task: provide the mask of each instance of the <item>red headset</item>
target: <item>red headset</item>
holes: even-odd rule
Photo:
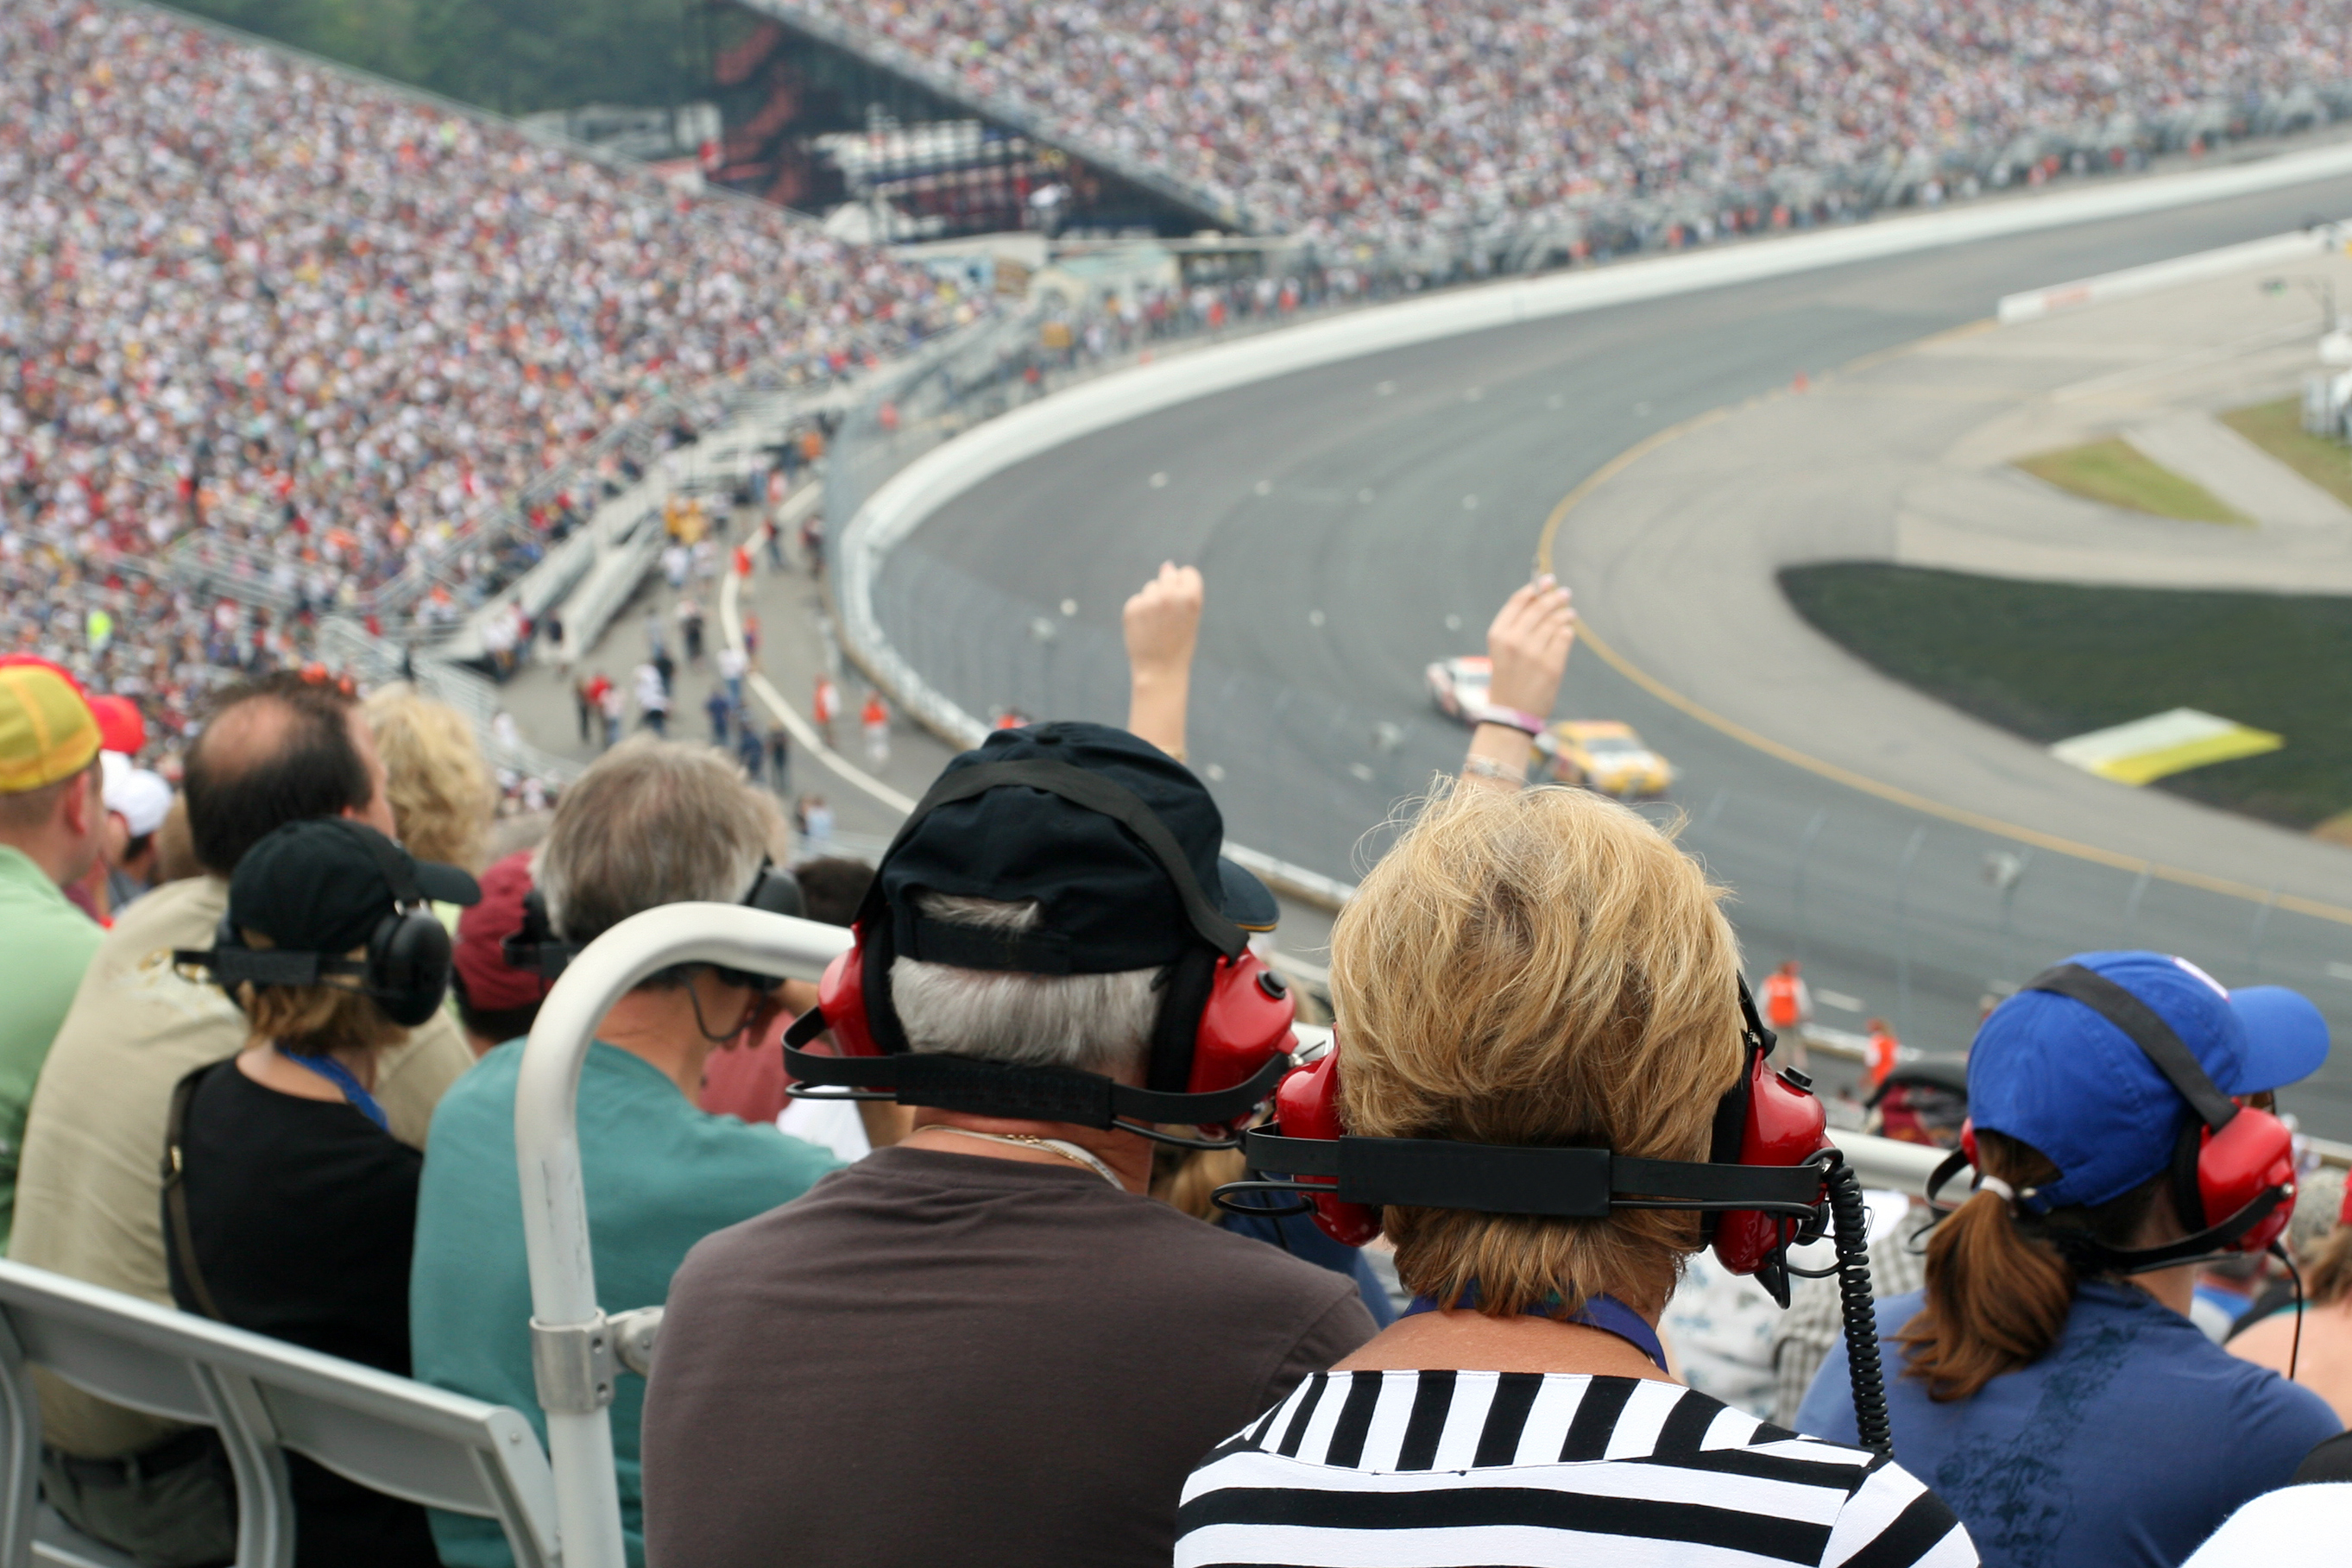
[[[1307,1197],[1317,1227],[1342,1244],[1362,1246],[1380,1235],[1383,1204],[1592,1218],[1623,1207],[1693,1208],[1704,1213],[1713,1250],[1727,1270],[1757,1277],[1786,1305],[1786,1248],[1819,1236],[1826,1224],[1823,1172],[1811,1162],[1828,1146],[1825,1112],[1802,1074],[1769,1066],[1776,1036],[1761,1023],[1743,979],[1739,987],[1745,1060],[1738,1082],[1717,1102],[1710,1157],[1705,1164],[1618,1158],[1608,1150],[1504,1147],[1421,1139],[1360,1139],[1346,1134],[1339,1108],[1338,1038],[1330,1051],[1286,1077],[1276,1091],[1277,1127],[1244,1137],[1253,1168],[1291,1172],[1286,1178],[1234,1184],[1223,1190],[1295,1191]]]
[[[2137,1045],[2196,1114],[2182,1126],[2168,1168],[2179,1218],[2194,1233],[2160,1248],[2128,1251],[2099,1247],[2104,1261],[2144,1270],[2219,1252],[2260,1253],[2277,1241],[2291,1221],[2297,1188],[2292,1132],[2271,1112],[2239,1105],[2220,1091],[2189,1047],[2158,1012],[2126,987],[2082,965],[2063,964],[2043,972],[2021,988],[2064,996],[2092,1009]],[[1976,1134],[1972,1122],[1963,1127],[1959,1156],[1979,1169]],[[1933,1184],[1938,1186],[1954,1167],[1948,1161]]]
[[[1054,1120],[1121,1129],[1186,1146],[1228,1147],[1289,1066],[1296,1009],[1286,983],[1247,948],[1248,936],[1207,899],[1172,834],[1139,798],[1099,773],[1063,762],[1028,761],[974,765],[942,776],[902,828],[892,852],[932,810],[1001,787],[1041,789],[1119,821],[1155,856],[1184,905],[1194,939],[1170,967],[1150,1048],[1146,1084],[1140,1088],[1075,1070],[1015,1067],[911,1050],[891,1000],[888,980],[898,925],[878,868],[854,924],[854,946],[831,962],[820,982],[818,1005],[786,1030],[786,1071],[798,1083],[850,1091],[800,1098],[872,1098],[1012,1118]],[[959,938],[934,928],[925,954],[943,936],[982,967],[1019,971],[1022,934],[980,933]],[[1214,1134],[1200,1141],[1158,1132],[1156,1124],[1198,1126]],[[829,1034],[837,1056],[805,1050],[820,1033]]]

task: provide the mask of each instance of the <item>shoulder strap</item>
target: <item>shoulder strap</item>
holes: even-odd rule
[[[174,1087],[169,1107],[162,1173],[162,1193],[166,1219],[167,1245],[203,1315],[216,1321],[227,1322],[215,1301],[200,1269],[184,1186],[184,1133],[188,1108],[205,1076],[222,1064],[215,1061],[185,1074]]]

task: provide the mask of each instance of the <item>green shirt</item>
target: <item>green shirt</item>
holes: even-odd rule
[[[103,936],[102,928],[71,903],[41,868],[16,848],[0,845],[0,997],[6,999],[0,1007],[0,1251],[5,1249],[13,1224],[17,1175],[29,1103],[45,1059]]]
[[[577,1100],[577,1123],[598,1303],[608,1313],[666,1302],[672,1276],[690,1249],[704,1237],[793,1200],[839,1163],[830,1153],[762,1125],[702,1113],[657,1068],[630,1053],[597,1041],[583,1064]],[[525,1042],[517,1040],[495,1049],[446,1093],[433,1118],[420,1193],[411,1279],[411,1334],[415,1376],[428,1384],[520,1410],[546,1436],[534,1386],[528,1327],[531,1307],[514,1134],[516,1086]],[[625,1537],[632,1564],[644,1561],[639,1456],[644,1380],[625,1373],[610,1410]],[[495,1521],[436,1512],[432,1520],[436,1546],[452,1568],[509,1568],[513,1559]]]

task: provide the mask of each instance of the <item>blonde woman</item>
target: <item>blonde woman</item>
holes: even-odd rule
[[[1974,1563],[1967,1532],[1920,1481],[1874,1454],[1797,1437],[1680,1385],[1665,1368],[1654,1326],[1704,1229],[1696,1214],[1625,1208],[1584,1219],[1390,1205],[1378,1212],[1415,1306],[1401,1321],[1232,1438],[1190,1478],[1180,1515],[1179,1564],[1560,1564]],[[1367,878],[1334,928],[1331,967],[1340,1120],[1352,1136],[1511,1145],[1607,1147],[1621,1159],[1708,1160],[1719,1103],[1747,1071],[1737,947],[1716,887],[1657,828],[1624,807],[1577,789],[1493,789],[1520,758],[1506,755],[1431,803]],[[1546,584],[1516,604],[1529,624],[1565,616]]]
[[[477,873],[487,864],[486,841],[499,802],[496,780],[468,721],[456,708],[421,695],[413,686],[395,684],[372,693],[362,707],[388,774],[385,790],[403,845],[421,860],[451,864]]]
[[[163,1224],[173,1297],[185,1310],[404,1375],[409,1373],[408,1281],[422,1155],[394,1137],[373,1094],[379,1059],[439,1008],[449,973],[449,939],[425,905],[430,899],[467,904],[479,895],[471,876],[453,866],[417,862],[376,831],[345,819],[289,823],[262,839],[239,862],[230,882],[226,919],[214,949],[180,957],[206,966],[245,1014],[250,1034],[242,1052],[184,1078],[171,1101]],[[374,1493],[290,1453],[286,1458],[296,1508],[296,1568],[437,1563],[423,1509]]]

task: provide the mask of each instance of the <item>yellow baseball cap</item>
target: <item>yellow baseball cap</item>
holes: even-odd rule
[[[0,793],[22,793],[66,779],[89,767],[101,747],[99,722],[82,694],[64,676],[47,665],[27,663],[0,666]]]

